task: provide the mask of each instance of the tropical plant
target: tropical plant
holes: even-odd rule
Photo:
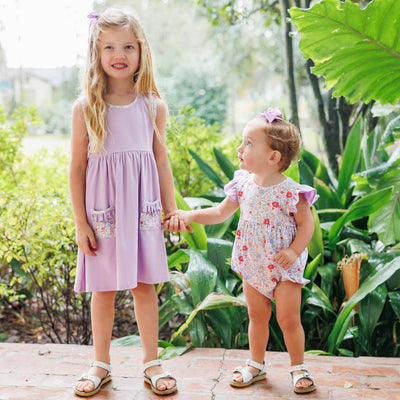
[[[400,10],[397,0],[374,0],[363,9],[351,1],[339,2],[339,0],[322,0],[309,9],[304,10],[295,7],[290,10],[291,19],[301,34],[299,45],[305,59],[311,58],[316,66],[311,71],[317,75],[323,75],[328,89],[334,88],[332,94],[336,96],[345,96],[350,103],[362,101],[367,104],[372,100],[379,101],[383,104],[388,103],[395,104],[399,98],[397,83],[400,78],[400,42],[398,32],[398,23],[400,16]]]

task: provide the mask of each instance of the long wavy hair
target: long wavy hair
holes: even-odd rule
[[[160,134],[155,123],[155,119],[152,108],[152,96],[161,97],[159,92],[155,83],[151,50],[148,40],[138,19],[134,16],[117,9],[109,8],[99,16],[97,21],[92,27],[90,34],[87,58],[87,65],[83,83],[86,102],[84,109],[84,114],[90,139],[89,148],[89,153],[104,152],[104,143],[107,133],[107,123],[106,117],[108,106],[105,101],[105,97],[107,85],[107,76],[101,65],[100,39],[101,33],[108,29],[118,27],[125,27],[129,28],[139,45],[140,53],[139,65],[138,69],[132,77],[135,87],[137,95],[148,95],[149,111],[150,117],[157,135],[161,139]]]

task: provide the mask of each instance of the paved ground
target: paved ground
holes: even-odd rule
[[[234,389],[229,384],[231,371],[250,355],[246,350],[206,349],[196,348],[179,357],[164,362],[164,367],[174,373],[178,381],[179,393],[162,397],[173,400],[260,400],[267,399],[276,400],[309,399],[332,400],[375,399],[400,400],[400,358],[371,358],[367,357],[355,358],[315,356],[305,356],[311,373],[315,378],[319,389],[311,395],[295,395],[290,385],[288,375],[288,353],[267,353],[268,379],[245,389]],[[43,344],[14,344],[0,343],[0,400],[54,400],[79,399],[74,394],[72,388],[78,375],[86,372],[92,355],[91,347],[71,345]],[[142,355],[140,348],[112,347],[113,379],[92,399],[127,400],[153,400],[162,398],[154,395],[143,381],[140,367]]]

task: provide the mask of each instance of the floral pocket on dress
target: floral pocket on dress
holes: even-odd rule
[[[96,238],[101,239],[110,239],[115,237],[116,231],[115,214],[115,210],[114,205],[104,210],[98,210],[91,209],[91,214],[94,233]]]
[[[160,202],[161,201],[157,200],[153,202],[144,201],[143,207],[142,211],[140,215],[140,230],[145,230],[149,231],[156,230],[162,230],[161,217],[161,207]]]

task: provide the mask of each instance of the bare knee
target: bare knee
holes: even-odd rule
[[[262,311],[258,309],[252,309],[251,306],[248,310],[249,320],[250,318],[251,323],[255,324],[266,325],[270,322],[269,321],[271,313],[270,311],[266,312]]]
[[[92,303],[93,301],[100,302],[113,302],[115,298],[117,292],[115,291],[108,291],[104,292],[93,292],[92,295]]]
[[[300,317],[296,312],[296,314],[288,313],[289,314],[282,315],[278,315],[277,320],[280,327],[283,333],[290,332],[294,330],[296,330],[302,327]]]
[[[143,298],[144,299],[148,299],[153,297],[156,298],[156,294],[154,285],[152,284],[138,283],[137,287],[131,290],[132,296],[133,294],[134,299],[138,300]]]

